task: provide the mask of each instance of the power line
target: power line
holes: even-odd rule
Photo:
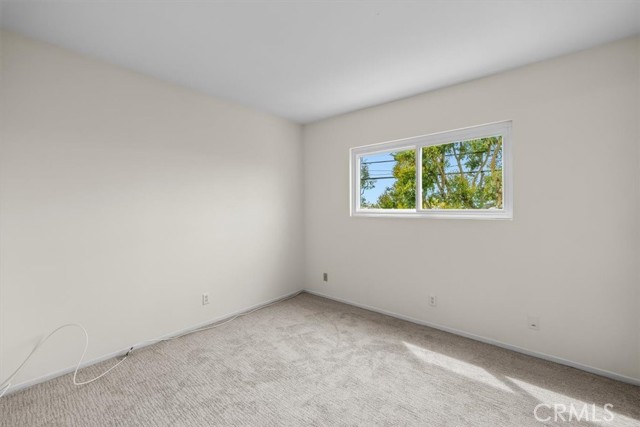
[[[361,162],[361,165],[363,165],[383,163],[398,162],[395,160],[380,160],[382,161],[377,161]]]
[[[384,163],[388,163],[397,162],[397,160],[393,159],[394,160],[390,160],[368,161],[362,162],[359,164],[364,165],[375,164]],[[483,151],[478,151],[466,153],[459,153],[458,155],[463,157],[466,156],[473,154],[482,154],[489,153],[493,150],[485,150]],[[445,157],[451,157],[457,155],[454,153],[450,153],[448,154],[444,154]]]
[[[374,180],[378,180],[393,179],[397,179],[397,178],[393,176],[389,176],[387,177],[372,177],[365,179],[361,179],[361,181]]]
[[[367,178],[361,178],[361,181],[374,180],[392,179],[396,179],[398,178],[394,176],[390,176],[372,177]],[[467,172],[461,172],[463,173],[461,174],[467,175],[479,173],[498,172],[502,171],[502,169],[495,169],[494,171],[490,170],[473,171]],[[459,172],[445,172],[444,175],[460,175],[461,173]],[[436,176],[441,176],[442,174],[437,173]]]

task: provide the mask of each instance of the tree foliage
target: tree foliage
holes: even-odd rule
[[[503,204],[502,195],[502,144],[501,137],[489,137],[422,148],[422,207],[426,209],[501,209]],[[364,207],[391,209],[415,209],[416,194],[415,149],[391,153],[395,162],[392,172],[395,182],[381,194],[376,202],[367,204],[364,196],[364,192],[375,187],[375,179],[371,179],[368,169],[362,171],[361,200]]]
[[[371,179],[368,164],[361,163],[360,168],[360,175],[361,179],[360,190],[360,203],[362,207],[366,207],[367,203],[365,196],[365,191],[375,188],[375,180]]]

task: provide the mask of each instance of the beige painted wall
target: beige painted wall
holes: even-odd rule
[[[639,106],[640,86],[640,40],[629,40],[305,126],[303,136],[298,125],[8,33],[1,33],[0,120],[0,379],[10,373],[45,332],[65,322],[82,322],[91,333],[90,359],[293,292],[306,285],[308,289],[627,376],[640,379],[640,191]],[[514,221],[349,218],[348,151],[350,147],[507,119],[513,120],[515,194]],[[78,331],[68,331],[55,338],[18,379],[18,384],[72,366],[82,348]],[[526,328],[526,314],[541,316],[539,333]],[[430,309],[426,296],[436,293],[440,306]],[[212,304],[202,308],[199,295],[208,291]],[[302,211],[302,180],[306,188],[305,216]],[[325,270],[331,276],[328,285],[320,280]],[[304,141],[304,171],[302,165],[301,137]],[[302,279],[306,249],[306,279]]]
[[[312,291],[406,316],[640,380],[639,295],[640,216],[638,98],[640,86],[638,37],[418,96],[348,114],[304,127],[306,248],[306,287]],[[514,182],[514,220],[508,221],[425,219],[355,218],[349,217],[349,148],[364,145],[503,120],[513,120]],[[527,329],[527,314],[540,316],[541,331]],[[427,295],[438,295],[438,308],[428,307]],[[323,284],[321,272],[329,272],[329,284]]]
[[[96,358],[132,345],[297,291],[302,281],[302,255],[301,130],[298,125],[49,46],[2,32],[0,192],[0,330],[1,378],[8,376],[43,334],[67,321],[84,324],[91,337],[88,359]],[[17,384],[74,365],[82,348],[82,334],[77,330],[68,330],[53,339],[17,380]],[[201,306],[201,293],[210,293],[210,305]]]

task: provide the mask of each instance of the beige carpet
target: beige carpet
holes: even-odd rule
[[[138,350],[116,370],[98,382],[74,388],[68,375],[0,399],[0,426],[63,426],[94,427],[121,426],[508,426],[581,425],[640,426],[640,388],[453,335],[306,294],[294,298],[238,319],[222,327]],[[590,422],[537,422],[533,410],[539,403],[573,405],[580,412],[587,403]],[[78,380],[91,377],[114,362],[107,362],[83,370]],[[603,406],[611,402],[614,419],[608,423]],[[542,406],[537,413],[544,420],[554,414]]]

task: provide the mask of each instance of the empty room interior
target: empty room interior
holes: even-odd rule
[[[364,1],[33,1],[0,1],[0,427],[247,426],[640,426],[640,0]]]

